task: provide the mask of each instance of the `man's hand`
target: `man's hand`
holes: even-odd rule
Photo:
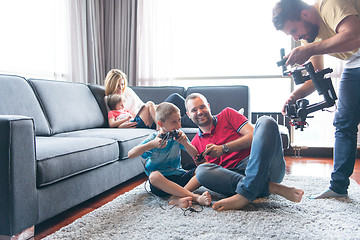
[[[288,98],[283,106],[281,113],[285,116],[286,114],[285,110],[285,106],[289,104],[294,104],[296,100],[293,94],[292,95],[291,94],[289,98]]]
[[[204,153],[204,157],[206,155],[208,155],[214,158],[217,158],[223,155],[222,147],[221,145],[209,144],[206,147],[206,149]]]
[[[287,67],[288,65],[292,66],[296,64],[300,64],[299,65],[303,64],[312,56],[310,52],[308,51],[308,47],[306,46],[300,46],[295,48],[284,58],[287,58],[287,60],[285,64]]]
[[[203,163],[207,162],[205,158],[205,155],[203,155],[203,158],[199,160],[200,156],[200,154],[198,154],[194,159],[196,166],[197,166]]]

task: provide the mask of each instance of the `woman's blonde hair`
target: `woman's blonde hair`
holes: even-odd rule
[[[116,90],[119,82],[122,78],[123,80],[124,78],[125,86],[122,91],[122,93],[124,92],[128,84],[127,77],[125,73],[118,69],[111,69],[107,74],[105,80],[105,96],[111,95],[111,94],[115,93]]]

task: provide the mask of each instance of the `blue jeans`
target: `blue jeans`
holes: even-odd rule
[[[197,167],[196,172],[196,176],[200,184],[213,191],[229,196],[235,195],[237,193],[252,201],[259,197],[263,197],[269,195],[269,182],[281,183],[285,174],[285,161],[283,156],[283,152],[281,138],[277,124],[273,118],[265,116],[258,119],[254,130],[250,156],[239,163],[235,169],[227,169],[215,164],[203,164]]]
[[[358,125],[360,121],[360,68],[355,68],[351,69],[347,68],[343,71],[338,91],[339,99],[337,103],[338,107],[334,119],[334,125],[336,129],[335,134],[334,159],[334,169],[331,175],[330,189],[339,194],[346,194],[349,183],[349,178],[353,172],[355,162],[356,158]]]

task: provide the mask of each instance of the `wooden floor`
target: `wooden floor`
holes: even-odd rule
[[[65,212],[47,221],[35,226],[35,240],[41,239],[67,225],[71,223],[75,220],[107,203],[122,194],[131,190],[146,180],[146,175],[141,175],[108,191],[107,192]],[[296,158],[289,156],[285,157],[287,166],[286,171],[287,174],[301,176],[308,176],[329,177],[331,173],[333,163],[332,159],[326,158],[312,158],[306,157]],[[357,159],[355,166],[354,172],[351,178],[355,180],[360,185],[360,159]]]

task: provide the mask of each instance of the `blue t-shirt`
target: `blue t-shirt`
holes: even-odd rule
[[[181,149],[185,150],[184,146],[172,138],[167,140],[167,145],[163,148],[155,148],[148,151],[142,154],[142,158],[146,160],[145,169],[145,173],[149,176],[152,171],[158,171],[164,175],[162,176],[180,175],[186,172],[181,165]],[[149,135],[141,144],[145,144],[154,139],[155,139],[159,132],[157,132]]]

